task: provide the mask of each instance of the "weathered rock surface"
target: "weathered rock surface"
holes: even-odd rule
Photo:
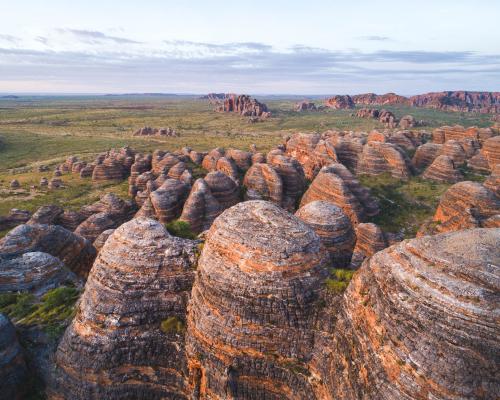
[[[18,226],[9,232],[4,238],[0,239],[0,253],[5,259],[9,259],[22,256],[24,253],[33,252],[44,252],[60,259],[64,264],[68,268],[79,276],[86,277],[88,273],[96,255],[95,250],[89,241],[57,225],[22,224]]]
[[[442,144],[430,143],[426,143],[421,145],[417,148],[412,160],[413,166],[418,169],[424,169],[431,165],[434,160],[440,153],[442,148]]]
[[[315,178],[301,199],[300,207],[303,207],[309,203],[319,200],[329,202],[341,208],[355,226],[365,218],[365,212],[358,198],[352,193],[347,184],[331,167],[324,167]]]
[[[366,93],[352,96],[353,101],[357,104],[370,105],[384,105],[405,104],[409,101],[406,97],[398,95],[394,93],[387,93],[382,95],[378,95],[374,93]]]
[[[97,252],[101,250],[108,238],[112,235],[115,230],[116,229],[108,229],[100,233],[98,237],[94,240],[93,245]]]
[[[412,167],[410,161],[404,152],[399,147],[392,144],[372,141],[368,143],[364,146],[357,165],[357,174],[377,175],[385,173],[389,173],[394,177],[400,179],[408,179],[412,173]]]
[[[478,227],[482,227],[486,220],[496,215],[500,214],[500,200],[492,191],[477,182],[464,181],[451,186],[442,196],[433,219],[435,226],[434,228],[436,232],[445,232]]]
[[[344,268],[349,265],[356,239],[352,225],[347,215],[343,212],[341,208],[331,203],[323,201],[313,201],[302,207],[294,214],[312,228],[320,238],[322,244],[327,250],[330,257],[330,265],[339,268]]]
[[[311,398],[311,385],[300,367],[306,358],[312,346],[311,319],[318,304],[322,282],[326,274],[325,253],[321,250],[319,237],[304,223],[272,203],[261,201],[250,201],[236,205],[219,216],[208,233],[199,263],[197,278],[193,288],[188,317],[188,332],[186,348],[189,361],[190,388],[194,398],[300,399]],[[290,368],[290,361],[297,368]]]
[[[257,163],[252,165],[245,175],[243,183],[246,189],[245,198],[247,200],[265,200],[270,201],[278,205],[281,205],[283,201],[283,186],[281,178],[277,172],[270,166],[267,164]]]
[[[180,135],[176,132],[176,130],[170,127],[164,128],[154,128],[147,126],[146,126],[139,129],[134,132],[133,136],[170,136],[175,137]]]
[[[494,169],[494,166],[500,163],[500,136],[496,136],[485,140],[482,151],[488,163],[490,170]]]
[[[285,156],[280,150],[275,150],[268,153],[267,158],[267,163],[277,172],[281,179],[283,190],[283,195],[282,206],[287,210],[292,211],[296,209],[297,203],[305,188],[305,175],[302,167],[298,161],[294,158]]]
[[[371,257],[354,276],[344,296],[335,328],[334,339],[328,344],[319,342],[311,373],[322,377],[330,399],[382,399],[386,400],[463,399],[496,399],[499,390],[498,367],[500,340],[498,334],[498,307],[500,288],[500,253],[500,229],[474,229],[404,241]]]
[[[465,112],[500,113],[500,92],[479,92],[457,91],[446,91],[422,94],[410,97],[409,101],[411,106],[430,108],[444,110],[448,111]]]
[[[463,179],[463,175],[459,170],[455,168],[455,164],[452,158],[446,155],[439,155],[432,163],[424,172],[422,176],[426,179],[433,180],[439,182],[455,183]]]
[[[165,223],[169,222],[179,217],[182,211],[183,206],[189,192],[189,186],[178,180],[168,178],[157,190],[156,190],[151,193],[149,197],[155,213],[156,217],[160,222]]]
[[[111,157],[107,157],[105,160],[95,166],[92,172],[92,182],[101,182],[117,180],[122,180],[125,176],[124,170],[122,164],[117,160]]]
[[[230,158],[222,157],[217,160],[215,169],[225,174],[234,180],[237,181],[239,177],[238,168],[234,161]]]
[[[465,162],[466,158],[466,154],[461,144],[457,141],[452,139],[445,142],[441,149],[440,154],[450,157],[457,166],[461,165]]]
[[[133,399],[187,399],[186,384],[187,367],[184,352],[184,325],[186,308],[194,276],[196,242],[170,236],[161,223],[140,217],[123,225],[114,232],[101,250],[90,274],[75,317],[62,339],[56,354],[56,369],[50,387],[49,394],[51,399]],[[179,321],[171,328],[164,321]]]
[[[209,229],[215,219],[223,210],[222,206],[213,195],[207,183],[203,178],[199,178],[195,182],[185,203],[179,220],[189,223],[191,231],[195,233],[199,233]]]
[[[307,111],[314,111],[319,110],[313,102],[306,101],[302,101],[297,103],[296,103],[294,107],[294,110],[298,112]]]
[[[337,95],[332,97],[325,100],[325,105],[330,108],[337,109],[350,109],[354,108],[354,103],[350,95]]]
[[[359,268],[364,260],[387,247],[388,245],[386,238],[379,226],[373,223],[361,223],[356,228],[356,242],[352,256],[350,268],[355,269]]]
[[[223,102],[217,106],[216,111],[221,112],[232,112],[237,113],[243,116],[258,117],[267,116],[268,112],[268,109],[266,105],[247,95],[243,95],[227,94]]]
[[[33,215],[27,223],[30,224],[55,224],[57,219],[63,214],[64,210],[60,207],[56,205],[46,205],[40,207]]]
[[[31,214],[29,211],[12,208],[6,216],[0,216],[0,231],[11,229],[18,225],[25,223],[31,218]]]
[[[398,121],[396,117],[392,112],[388,110],[382,109],[379,113],[379,122],[381,122],[385,127],[390,128],[394,128],[398,125]]]
[[[219,171],[215,171],[207,174],[204,179],[208,186],[213,196],[218,202],[224,210],[234,205],[240,201],[239,192],[239,187],[234,180],[227,175]]]
[[[500,164],[496,164],[496,165],[493,169],[491,175],[488,177],[484,183],[484,186],[496,194],[497,197],[500,198]]]
[[[41,252],[27,252],[16,258],[2,260],[0,255],[1,268],[0,271],[0,293],[5,292],[11,292],[24,291],[32,293],[39,296],[67,281],[76,281],[75,275],[68,270],[59,259],[49,254]]]
[[[252,164],[252,153],[236,149],[229,149],[225,155],[230,159],[237,165],[238,171],[244,173],[249,169]]]
[[[4,314],[0,314],[0,393],[3,399],[21,400],[24,394],[27,377],[27,369],[22,350],[17,338],[15,328],[10,321]]]

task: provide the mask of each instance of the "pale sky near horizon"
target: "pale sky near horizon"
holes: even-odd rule
[[[403,95],[445,90],[477,90],[500,91],[500,0],[433,0],[405,1],[401,0],[313,1],[262,1],[242,2],[232,1],[106,0],[67,1],[57,0],[0,0],[0,93],[109,93],[153,92],[174,93],[241,92],[256,94],[332,94],[394,91]]]

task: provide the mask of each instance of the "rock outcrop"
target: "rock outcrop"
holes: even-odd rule
[[[170,127],[164,128],[154,128],[147,126],[146,126],[139,129],[134,132],[133,136],[167,136],[176,137],[180,135],[176,132],[176,130]]]
[[[215,171],[207,174],[204,179],[208,186],[213,196],[218,202],[224,210],[234,205],[240,201],[239,197],[240,193],[239,187],[234,180],[227,175],[219,171]]]
[[[254,163],[247,172],[243,180],[243,184],[246,189],[245,198],[247,200],[265,200],[270,201],[278,205],[281,205],[283,201],[283,186],[281,178],[277,172],[268,164]]]
[[[31,214],[29,211],[12,208],[6,216],[0,216],[0,231],[3,231],[14,228],[14,227],[27,222],[31,218]]]
[[[285,156],[280,150],[275,150],[268,153],[267,158],[267,163],[277,172],[281,179],[283,190],[283,195],[282,206],[287,210],[292,211],[296,209],[297,203],[305,188],[305,175],[302,167],[298,161],[294,158]]]
[[[451,186],[442,196],[433,219],[435,232],[445,232],[478,227],[483,227],[488,219],[500,214],[500,199],[490,190],[481,184],[476,182],[464,181]]]
[[[185,203],[179,220],[189,223],[190,230],[195,233],[199,233],[209,229],[215,219],[223,210],[222,206],[213,195],[207,183],[203,178],[199,178],[195,182]]]
[[[30,224],[55,224],[57,219],[63,214],[64,210],[60,207],[56,205],[46,205],[42,206],[35,212],[27,223]]]
[[[29,292],[37,296],[41,296],[49,290],[57,287],[63,283],[76,280],[75,276],[67,269],[59,259],[49,254],[41,252],[27,252],[18,257],[4,260],[0,257],[1,266],[0,273],[0,293],[5,292]]]
[[[295,215],[313,229],[320,238],[322,244],[327,250],[330,257],[330,265],[336,268],[344,268],[349,265],[356,239],[352,225],[349,219],[340,207],[325,201],[313,201],[298,210]]]
[[[0,393],[3,399],[21,400],[25,391],[27,378],[28,377],[27,368],[23,355],[23,351],[18,341],[15,328],[11,322],[4,314],[0,314]]]
[[[495,399],[499,390],[498,369],[500,341],[498,334],[499,266],[500,229],[474,229],[404,241],[372,256],[354,276],[343,298],[331,342],[318,342],[311,370],[312,376],[321,376],[329,394],[323,398],[352,400],[357,399],[415,400],[436,399]]]
[[[179,217],[182,211],[183,206],[189,192],[189,187],[184,183],[178,180],[168,178],[157,190],[155,190],[150,195],[150,200],[153,207],[156,218],[163,223],[169,222]]]
[[[410,97],[409,101],[412,106],[459,112],[469,112],[494,113],[500,113],[500,92],[479,92],[457,91],[445,91],[423,94]]]
[[[325,105],[330,108],[337,109],[350,109],[354,108],[355,105],[353,99],[348,95],[337,95],[332,97],[325,100]]]
[[[312,102],[306,101],[302,101],[297,103],[296,103],[294,107],[294,110],[298,112],[307,111],[317,111],[318,109],[314,103]]]
[[[95,250],[89,241],[71,232],[60,226],[56,225],[23,224],[18,226],[9,232],[4,238],[0,239],[0,253],[4,259],[10,259],[19,257],[28,252],[44,252],[56,257],[63,262],[65,266],[71,270],[79,276],[86,277],[88,273],[96,255]]]
[[[497,197],[500,198],[500,164],[496,164],[491,174],[486,180],[483,185],[497,195]]]
[[[364,260],[387,247],[388,245],[386,238],[379,226],[373,223],[361,223],[356,228],[356,243],[353,251],[350,268],[355,269],[359,268]]]
[[[431,143],[426,143],[421,145],[417,148],[412,160],[412,163],[414,167],[421,170],[427,168],[441,152],[442,146],[441,144]]]
[[[367,93],[351,96],[355,104],[368,105],[384,105],[407,104],[408,100],[406,97],[398,95],[394,93],[387,93],[382,95],[378,95],[374,93]]]
[[[56,354],[56,368],[49,390],[50,399],[61,399],[69,398],[85,400],[90,398],[109,399],[137,398],[148,399],[187,399],[186,384],[187,367],[184,352],[184,324],[187,304],[194,276],[196,242],[172,237],[160,223],[149,219],[139,218],[126,223],[116,230],[106,242],[94,264],[86,284],[75,318],[64,334]]]
[[[446,155],[439,155],[432,163],[424,172],[422,176],[426,179],[429,179],[438,182],[455,183],[463,179],[463,175],[455,166],[453,159]]]
[[[494,165],[500,164],[500,136],[496,136],[485,140],[483,145],[482,152],[488,163],[490,170],[491,170],[496,166]]]
[[[209,232],[201,255],[188,313],[188,331],[186,347],[188,357],[190,389],[194,398],[246,398],[250,399],[311,398],[311,385],[306,375],[302,373],[303,363],[312,346],[311,321],[318,303],[323,280],[326,274],[325,253],[321,250],[319,237],[304,223],[272,203],[261,201],[248,201],[237,205],[226,211],[216,219]]]
[[[389,173],[394,177],[400,179],[408,179],[412,174],[412,167],[410,161],[404,152],[399,147],[392,144],[373,141],[368,143],[364,146],[358,162],[356,170],[358,174],[377,175],[385,173]]]
[[[254,99],[247,95],[240,95],[230,94],[225,97],[223,102],[217,106],[216,111],[221,112],[232,112],[237,113],[243,116],[256,117],[265,117],[269,115],[268,109],[266,105]]]

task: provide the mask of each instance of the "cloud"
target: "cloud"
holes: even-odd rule
[[[19,42],[20,40],[20,38],[16,36],[5,34],[0,34],[0,41],[3,41],[15,44]]]
[[[122,44],[141,44],[141,42],[121,37],[111,36],[99,31],[86,30],[74,29],[57,29],[61,33],[69,33],[73,35],[83,41],[91,43],[101,42],[105,41],[109,41]]]
[[[357,38],[361,40],[374,41],[389,41],[393,40],[389,37],[385,36],[369,35],[371,36],[361,36]]]
[[[40,87],[45,87],[52,82],[54,88],[73,87],[80,91],[86,86],[89,92],[171,91],[200,93],[215,90],[280,93],[354,93],[362,91],[394,91],[406,94],[453,88],[492,90],[500,90],[500,54],[482,54],[471,51],[404,51],[382,50],[371,52],[364,52],[356,50],[336,51],[299,45],[278,49],[264,43],[245,42],[214,43],[173,40],[154,43],[142,43],[131,41],[138,46],[115,46],[111,44],[128,42],[117,42],[101,32],[87,31],[77,31],[79,35],[99,42],[98,52],[93,42],[84,47],[68,46],[61,48],[18,48],[0,47],[0,66],[4,83],[0,83],[0,90],[11,86],[4,82],[41,82]]]

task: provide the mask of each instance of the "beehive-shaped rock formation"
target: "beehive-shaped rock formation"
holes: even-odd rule
[[[112,234],[115,230],[116,229],[108,229],[104,231],[94,240],[93,245],[97,252],[99,252],[102,248],[107,240]]]
[[[94,399],[188,399],[184,377],[187,373],[184,351],[184,324],[187,304],[194,276],[196,242],[172,237],[160,223],[149,219],[139,218],[126,223],[114,232],[101,250],[90,274],[75,317],[62,339],[56,354],[56,368],[49,391],[51,398]]]
[[[157,175],[159,175],[163,173],[167,174],[170,169],[180,161],[179,157],[171,153],[167,153],[161,157],[159,156],[152,159],[157,161],[152,163],[152,172]]]
[[[313,201],[319,200],[329,202],[341,208],[355,226],[365,218],[365,211],[358,198],[352,193],[347,184],[331,167],[323,167],[301,199],[300,207],[302,207]]]
[[[323,245],[328,251],[330,258],[330,265],[339,268],[344,268],[349,265],[356,240],[351,222],[341,208],[331,203],[323,201],[313,201],[298,210],[295,214],[296,216],[311,227],[319,236]]]
[[[252,153],[236,149],[229,149],[225,155],[232,160],[236,165],[239,171],[243,173],[249,169],[252,164]]]
[[[424,169],[428,167],[441,152],[442,145],[434,143],[425,143],[417,148],[412,160],[413,166],[418,169]]]
[[[222,157],[217,160],[215,169],[225,174],[234,180],[237,181],[239,177],[238,168],[232,159],[226,158],[227,157]]]
[[[455,168],[455,164],[452,158],[448,156],[444,155],[439,155],[425,171],[422,176],[426,179],[434,180],[438,182],[455,183],[464,178],[459,170]]]
[[[360,267],[365,258],[370,257],[377,252],[382,250],[388,246],[386,238],[379,226],[373,223],[361,223],[356,228],[356,242],[352,257],[350,268],[356,269]]]
[[[466,159],[466,154],[463,148],[459,142],[455,140],[447,140],[442,147],[440,154],[443,155],[449,156],[457,166],[458,166],[464,163]]]
[[[350,137],[346,136],[344,137],[333,137],[328,139],[334,146],[338,159],[338,161],[344,165],[352,171],[356,171],[359,158],[363,150],[363,146],[364,144],[362,138]]]
[[[234,180],[225,174],[219,171],[215,171],[207,174],[204,179],[209,187],[212,194],[219,203],[223,209],[229,208],[234,205],[240,201],[239,194],[239,187]]]
[[[57,258],[49,254],[41,252],[27,252],[16,258],[2,260],[0,255],[0,262],[2,267],[0,270],[0,293],[5,292],[30,292],[37,296],[41,296],[49,290],[59,286],[64,283],[75,279],[74,274],[64,267],[63,263]]]
[[[160,222],[165,223],[169,222],[179,217],[182,211],[182,208],[189,192],[189,187],[181,181],[173,179],[167,179],[159,188],[151,193],[150,196],[151,203],[154,209],[156,217]]]
[[[0,230],[2,231],[14,228],[16,226],[27,222],[31,218],[31,214],[29,211],[12,208],[6,216],[0,216]]]
[[[494,166],[500,163],[500,136],[496,136],[488,139],[484,142],[482,151],[484,155],[488,162],[491,171],[494,167]]]
[[[124,221],[120,218],[116,218],[112,213],[104,211],[106,212],[101,212],[92,215],[86,219],[75,229],[75,233],[85,238],[93,243],[100,234],[106,230],[115,228],[119,226]]]
[[[312,376],[320,375],[328,389],[328,399],[356,400],[361,399],[409,400],[446,399],[496,399],[499,390],[498,363],[500,346],[498,312],[500,285],[500,252],[500,229],[474,229],[404,241],[371,257],[354,276],[345,294],[335,328],[334,340],[326,346],[322,342],[317,349],[318,358],[313,361]]]
[[[30,224],[55,224],[55,221],[63,214],[64,210],[60,207],[56,205],[46,205],[38,208],[39,209],[35,212],[27,223]]]
[[[477,182],[464,181],[451,186],[442,196],[433,219],[436,224],[435,228],[437,232],[444,232],[477,227],[482,227],[484,222],[488,219],[496,215],[500,214],[500,200],[492,191]]]
[[[199,178],[195,182],[185,203],[179,220],[189,223],[191,231],[195,233],[199,233],[208,229],[209,229],[215,219],[224,209],[213,195],[207,183],[203,178]]]
[[[252,165],[245,175],[243,183],[246,189],[245,195],[247,200],[264,200],[271,201],[276,204],[281,205],[283,200],[283,186],[281,178],[277,172],[270,165],[259,163],[257,163]]]
[[[305,224],[276,205],[263,201],[247,201],[228,209],[216,219],[209,232],[199,262],[197,279],[193,288],[188,317],[188,334],[186,346],[189,362],[191,390],[194,398],[302,399],[311,398],[311,387],[306,375],[301,373],[301,362],[312,347],[310,327],[326,272],[325,253],[321,250],[319,237]],[[290,368],[290,359],[296,368]]]
[[[181,175],[187,170],[187,166],[183,161],[179,162],[169,169],[167,176],[170,178],[180,180]]]
[[[408,179],[411,175],[411,165],[409,160],[402,150],[398,147],[390,143],[372,142],[368,142],[364,147],[357,166],[357,174],[377,175],[385,173],[389,173],[394,177],[400,179]]]
[[[78,226],[81,223],[85,220],[85,216],[79,212],[70,210],[66,210],[56,219],[56,223],[73,232]]]
[[[0,239],[0,252],[6,259],[18,257],[25,253],[37,251],[47,253],[60,259],[64,264],[68,268],[79,276],[86,277],[94,260],[96,253],[89,241],[57,225],[24,224],[18,226],[9,232],[4,238]]]
[[[21,400],[25,391],[28,374],[26,365],[23,354],[23,351],[18,341],[15,328],[8,318],[4,314],[0,314],[0,392],[2,397],[6,399]]]
[[[116,180],[122,180],[125,176],[124,169],[122,165],[119,161],[112,157],[106,157],[102,163],[98,163],[93,170],[92,175],[92,182],[102,182]]]
[[[496,165],[493,169],[491,175],[488,177],[484,183],[484,186],[496,194],[497,197],[500,198],[500,164],[496,164]]]
[[[292,211],[296,209],[296,205],[305,188],[305,177],[303,169],[299,162],[293,158],[285,156],[280,150],[275,150],[268,153],[267,158],[267,162],[278,174],[282,180],[283,192],[283,197],[282,206],[286,209]]]

